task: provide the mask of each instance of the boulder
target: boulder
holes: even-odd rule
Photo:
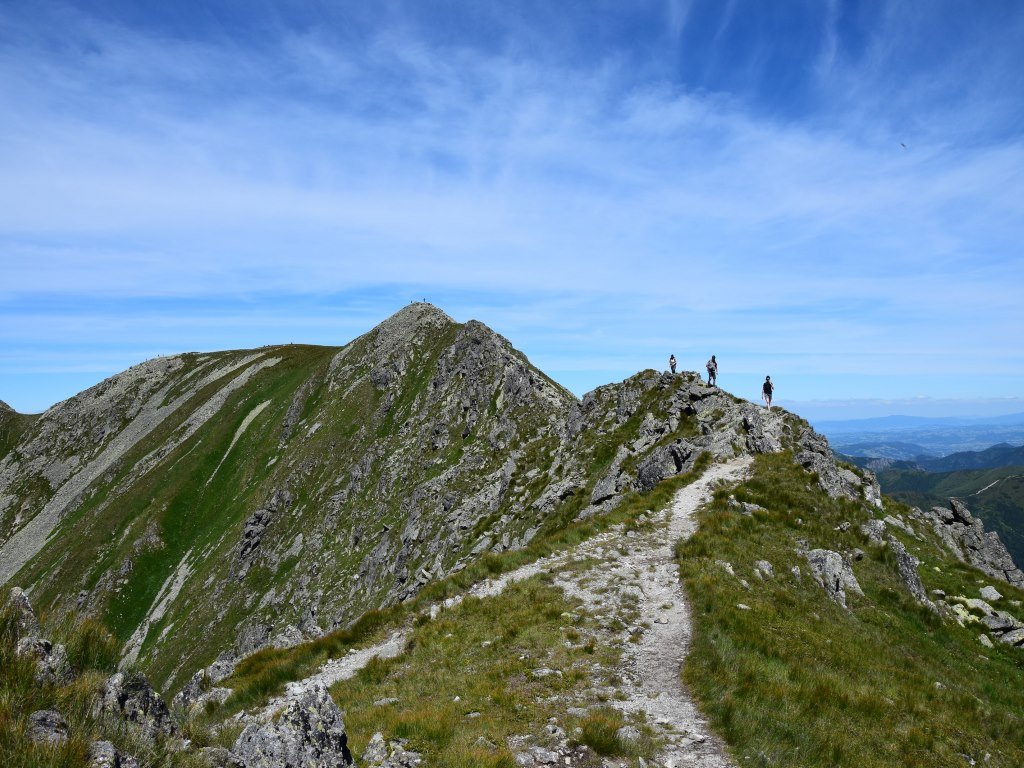
[[[779,420],[765,415],[759,407],[751,406],[744,414],[742,418],[742,425],[746,435],[746,448],[755,453],[776,453],[782,450],[782,446],[779,434]]]
[[[16,651],[19,656],[25,656],[35,659],[37,668],[35,679],[40,685],[66,685],[73,681],[74,673],[70,664],[65,647],[61,644],[53,644],[48,640],[37,637],[23,637],[18,643]]]
[[[122,754],[110,741],[95,741],[90,745],[89,756],[89,768],[139,768],[138,759]]]
[[[928,599],[918,571],[919,560],[908,552],[902,543],[896,537],[888,536],[888,544],[896,558],[899,575],[907,589],[917,602],[930,607],[934,609],[934,604]]]
[[[812,576],[830,598],[843,607],[847,608],[846,596],[848,591],[858,595],[864,595],[849,563],[837,552],[821,549],[814,549],[802,554],[807,559]]]
[[[796,455],[796,461],[808,471],[816,474],[818,478],[818,485],[832,498],[846,498],[855,500],[861,498],[861,489],[859,479],[855,474],[847,470],[840,470],[830,455],[805,450]]]
[[[421,754],[404,749],[404,740],[385,742],[382,734],[378,731],[371,739],[362,757],[362,765],[366,768],[414,768],[421,765],[422,759]]]
[[[294,766],[326,766],[353,765],[353,760],[347,744],[347,736],[341,712],[330,697],[325,686],[318,684],[309,687],[296,699],[290,702],[277,723],[263,724],[251,724],[242,731],[231,750],[235,756],[246,768],[290,768]]]
[[[40,710],[30,714],[26,729],[26,735],[28,739],[34,742],[47,744],[51,746],[61,744],[67,740],[69,730],[66,722],[57,710]]]
[[[860,525],[860,531],[868,540],[871,545],[879,546],[885,543],[886,525],[885,521],[876,519],[871,519]]]
[[[769,561],[763,560],[759,560],[755,562],[754,569],[756,574],[765,579],[772,579],[775,575],[773,566]]]
[[[990,602],[995,602],[1001,599],[1002,595],[991,585],[988,585],[980,589],[981,598]]]
[[[100,710],[118,716],[138,727],[146,738],[153,740],[159,735],[169,736],[174,734],[176,730],[165,702],[153,689],[144,676],[137,672],[127,674],[119,672],[111,676],[104,684],[99,703]]]
[[[638,469],[637,486],[640,491],[646,493],[652,489],[663,480],[685,471],[691,467],[701,451],[695,450],[693,446],[681,440],[677,442],[654,449]]]

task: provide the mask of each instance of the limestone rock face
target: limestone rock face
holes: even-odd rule
[[[808,562],[811,573],[816,582],[823,588],[829,597],[844,608],[847,608],[847,591],[859,595],[864,595],[849,563],[841,554],[833,551],[821,549],[815,549],[803,553]]]
[[[997,578],[1017,587],[1024,587],[1024,573],[1015,564],[996,532],[986,532],[982,521],[974,517],[964,503],[951,498],[949,508],[935,507],[926,512],[915,510],[915,515],[931,526],[950,551],[961,560],[977,568],[987,575]]]
[[[323,685],[313,685],[306,689],[301,697],[291,702],[276,724],[251,724],[240,734],[233,747],[232,751],[238,761],[247,768],[291,768],[295,766],[329,766],[354,765],[347,743],[347,736],[341,713]]]
[[[122,717],[125,721],[136,725],[147,738],[154,739],[159,735],[167,736],[174,734],[176,730],[165,702],[153,689],[144,676],[139,673],[124,674],[119,672],[111,676],[105,683],[100,697],[99,708],[103,711]]]

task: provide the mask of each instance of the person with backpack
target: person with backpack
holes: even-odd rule
[[[774,387],[770,379],[770,376],[766,376],[765,382],[763,383],[762,390],[762,397],[766,403],[769,411],[771,408],[771,404]]]
[[[716,386],[717,372],[718,364],[715,355],[712,355],[709,361],[706,363],[706,367],[708,375],[708,382],[710,386]]]
[[[676,366],[677,362],[674,354],[670,354],[669,363],[670,369],[672,374],[676,374]]]

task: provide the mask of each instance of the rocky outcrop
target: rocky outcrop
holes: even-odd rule
[[[292,701],[275,724],[251,724],[244,729],[231,749],[238,761],[247,768],[292,768],[298,766],[330,766],[353,765],[353,760],[347,744],[347,736],[341,712],[323,685],[314,685],[307,688],[299,699]]]
[[[914,513],[917,518],[930,525],[948,549],[960,560],[977,568],[987,575],[1004,581],[1014,586],[1024,588],[1024,573],[1017,567],[996,532],[986,532],[981,520],[974,517],[964,503],[951,498],[949,508],[935,507],[926,512],[915,508]]]
[[[422,756],[418,753],[406,749],[404,740],[386,742],[381,733],[377,732],[372,737],[362,757],[362,768],[416,768],[422,764]]]
[[[53,746],[67,741],[69,733],[68,725],[60,713],[55,710],[42,710],[34,712],[29,716],[26,728],[26,735],[28,739],[34,742],[47,744]]]
[[[693,446],[682,440],[678,440],[673,443],[654,450],[646,460],[639,466],[637,481],[638,489],[642,492],[648,492],[665,479],[682,473],[691,468],[701,452]]]
[[[41,633],[41,629],[34,611],[27,595],[20,587],[13,587],[10,592],[8,602],[8,609],[12,611],[15,617],[14,625],[15,635],[15,640],[26,637],[38,637]]]
[[[139,768],[139,763],[136,758],[122,754],[110,741],[93,741],[89,750],[89,768]]]
[[[840,554],[833,551],[821,549],[815,549],[801,554],[806,558],[813,578],[825,591],[830,598],[844,608],[848,608],[847,603],[847,592],[862,596],[863,592],[854,574],[850,563]]]
[[[73,681],[75,675],[70,664],[65,647],[61,644],[53,644],[47,639],[36,637],[25,637],[19,641],[16,650],[18,655],[34,659],[36,663],[35,681],[41,685],[65,685]]]
[[[266,505],[254,511],[246,521],[238,547],[236,556],[235,569],[238,579],[243,581],[257,555],[261,545],[264,533],[274,517],[290,508],[293,500],[291,493],[286,489],[280,489],[273,493]]]
[[[887,544],[894,553],[900,578],[907,589],[916,601],[933,609],[935,608],[934,604],[928,599],[918,571],[919,560],[908,552],[904,545],[896,538],[890,535],[887,539]]]
[[[99,700],[98,708],[102,712],[114,715],[137,727],[143,736],[151,740],[161,736],[169,736],[175,734],[176,730],[168,709],[162,698],[156,693],[143,675],[137,672],[127,674],[120,672],[111,676],[104,684]]]
[[[985,628],[992,636],[1005,645],[1015,646],[1024,648],[1024,622],[1009,612],[995,608],[983,599],[955,596],[939,601],[939,606],[947,615],[951,615],[961,626],[978,625]]]

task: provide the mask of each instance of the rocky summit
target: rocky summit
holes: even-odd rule
[[[137,764],[121,750],[172,744],[170,755],[199,755],[209,764],[267,766],[339,764],[429,765],[428,724],[389,727],[388,712],[409,703],[388,679],[386,660],[415,665],[415,649],[430,646],[427,626],[459,611],[494,598],[517,581],[542,574],[583,606],[556,611],[552,620],[573,626],[536,662],[536,648],[509,652],[527,667],[510,674],[522,686],[553,686],[544,702],[581,720],[572,732],[553,714],[540,741],[528,735],[480,735],[467,749],[466,765],[501,765],[505,753],[522,765],[609,765],[607,754],[729,765],[735,744],[709,736],[688,691],[678,687],[679,664],[692,632],[677,572],[707,557],[708,569],[695,576],[705,621],[722,605],[745,616],[759,616],[758,590],[773,595],[775,613],[822,598],[800,615],[836,610],[836,623],[859,621],[867,603],[888,609],[905,598],[912,619],[975,633],[970,644],[1009,652],[1024,644],[1019,603],[988,584],[981,600],[935,584],[930,573],[977,573],[1013,594],[1024,579],[997,537],[958,502],[932,510],[900,509],[883,499],[872,473],[837,463],[825,439],[794,414],[746,402],[692,374],[645,371],[577,398],[537,369],[502,337],[479,322],[458,323],[430,304],[414,302],[344,347],[281,346],[150,359],[32,417],[0,405],[0,583],[15,588],[7,605],[13,656],[44,689],[89,685],[82,641],[49,635],[36,615],[93,621],[117,637],[117,661],[91,694],[93,716],[135,735],[127,747],[97,737],[79,751],[98,765]],[[505,574],[507,556],[555,540],[497,583],[483,582],[427,606],[413,624],[395,625],[371,645],[328,655],[361,620],[413,602],[435,584],[454,584],[481,564]],[[756,541],[727,561],[699,536],[691,539],[695,559],[675,561],[701,513],[730,527],[729,547]],[[32,739],[76,746],[75,727],[42,706],[31,715]],[[193,742],[181,719],[223,711],[231,718],[214,725],[222,746]],[[252,694],[240,692],[262,667],[239,665],[259,652],[291,669]],[[334,687],[352,678],[375,696],[371,708],[340,710]],[[638,529],[586,527],[628,508]],[[593,702],[565,697],[566,682],[589,676]],[[567,530],[606,531],[569,552]],[[587,709],[611,700],[637,720],[617,722],[618,714]],[[594,656],[562,670],[551,658],[576,652]],[[595,682],[601,665],[617,664],[611,688]],[[704,479],[675,496],[653,500],[704,472]],[[353,716],[367,738],[353,745],[346,725]],[[712,586],[740,590],[712,604]],[[599,649],[621,647],[619,663]],[[459,716],[488,722],[478,708]],[[498,640],[476,638],[483,654]],[[750,555],[745,576],[737,560]]]

